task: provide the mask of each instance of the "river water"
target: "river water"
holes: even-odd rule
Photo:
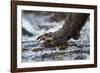
[[[85,25],[82,29],[80,33],[81,33],[81,35],[79,39],[77,40],[71,39],[68,41],[68,45],[69,44],[73,46],[70,46],[64,50],[60,50],[60,49],[56,47],[52,48],[47,48],[41,47],[39,43],[36,39],[39,35],[49,32],[52,32],[56,31],[63,26],[64,22],[64,20],[62,20],[58,22],[53,21],[49,21],[50,17],[49,15],[45,15],[41,14],[37,15],[37,14],[30,12],[32,13],[28,12],[30,13],[23,13],[22,16],[22,27],[26,30],[32,34],[34,35],[32,36],[28,36],[28,34],[22,34],[22,56],[21,54],[22,58],[22,62],[34,62],[49,61],[55,61],[70,60],[84,60],[89,59],[90,55],[90,34],[89,36],[90,30],[90,21],[88,20]]]

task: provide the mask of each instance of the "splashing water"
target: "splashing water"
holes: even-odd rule
[[[56,47],[52,48],[48,48],[40,47],[38,40],[37,42],[36,39],[38,36],[47,32],[52,32],[56,31],[63,26],[64,22],[64,20],[57,22],[50,22],[46,20],[50,18],[48,15],[35,15],[31,13],[29,14],[23,15],[22,18],[22,27],[24,28],[29,32],[33,34],[34,35],[30,37],[27,35],[22,35],[22,62],[33,62],[48,61],[52,61],[67,60],[80,60],[89,59],[90,55],[90,36],[89,34],[90,30],[89,26],[90,28],[90,23],[88,20],[85,25],[82,29],[80,33],[81,35],[79,39],[77,40],[70,39],[68,42],[68,44],[69,44],[73,45],[70,47],[70,46],[64,50],[58,50],[60,49]]]

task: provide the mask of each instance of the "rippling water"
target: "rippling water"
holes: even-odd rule
[[[68,42],[69,45],[72,45],[70,46],[64,50],[60,50],[60,49],[56,47],[52,48],[49,48],[41,47],[39,43],[36,39],[38,36],[46,32],[51,32],[49,31],[53,32],[57,30],[62,27],[62,26],[64,22],[64,20],[63,20],[59,22],[51,22],[47,20],[49,20],[49,16],[47,15],[36,15],[32,13],[24,14],[23,12],[22,19],[22,27],[28,31],[29,32],[33,34],[34,35],[30,37],[27,35],[22,35],[23,39],[22,37],[22,62],[33,62],[48,61],[54,61],[69,60],[82,60],[89,59],[90,55],[90,37],[89,33],[90,31],[90,27],[89,29],[90,25],[89,20],[87,21],[85,25],[82,29],[80,33],[81,33],[81,35],[79,39],[77,40],[70,39]]]

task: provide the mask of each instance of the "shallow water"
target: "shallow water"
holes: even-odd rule
[[[49,31],[53,32],[57,30],[62,27],[62,26],[64,22],[64,20],[63,20],[59,22],[50,22],[45,20],[50,18],[48,17],[50,16],[44,15],[40,16],[42,15],[34,16],[36,15],[29,13],[31,14],[29,14],[24,15],[23,13],[22,20],[22,27],[25,28],[25,29],[35,35],[30,37],[27,35],[21,35],[23,36],[22,41],[22,62],[33,62],[48,61],[54,61],[69,60],[82,60],[89,59],[90,55],[90,36],[89,34],[90,30],[89,26],[90,24],[88,20],[85,25],[82,29],[80,33],[81,33],[81,35],[79,39],[77,40],[70,39],[68,42],[68,43],[70,46],[64,50],[60,50],[60,49],[56,47],[52,48],[47,48],[41,47],[39,43],[36,39],[38,36],[46,32],[51,32]]]

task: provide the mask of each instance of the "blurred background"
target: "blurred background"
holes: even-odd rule
[[[33,62],[48,61],[71,60],[84,60],[89,59],[90,55],[90,22],[89,17],[87,20],[85,24],[80,32],[81,35],[79,39],[78,40],[70,39],[68,42],[69,45],[72,45],[70,46],[64,50],[59,50],[59,48],[58,47],[50,48],[41,47],[39,43],[39,42],[35,39],[39,36],[45,33],[52,32],[54,32],[60,29],[63,25],[65,21],[65,17],[66,17],[68,13],[60,12],[55,12],[39,11],[31,11],[23,10],[22,13],[22,62]]]

